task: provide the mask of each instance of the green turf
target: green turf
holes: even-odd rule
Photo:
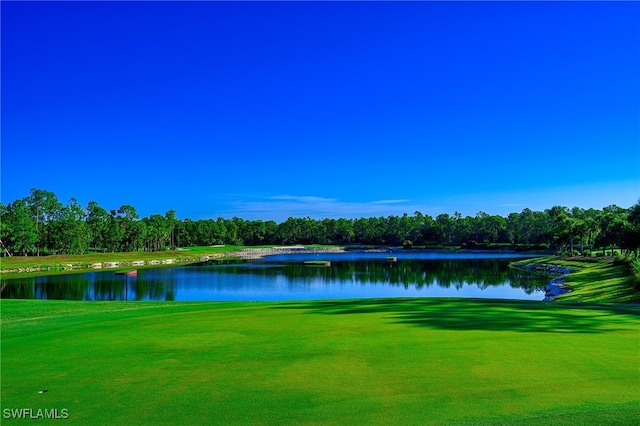
[[[640,318],[638,309],[606,306],[575,306],[528,302],[457,299],[367,299],[363,300],[256,303],[88,302],[1,300],[2,408],[67,409],[70,416],[63,424],[520,424],[634,424],[640,420]],[[3,419],[3,425],[20,422]]]
[[[612,303],[640,303],[640,290],[632,274],[628,263],[617,261],[613,258],[593,257],[560,257],[554,256],[552,257],[530,259],[517,262],[522,265],[532,263],[549,263],[569,267],[574,271],[564,277],[565,285],[572,291],[560,296],[556,301],[561,302]]]

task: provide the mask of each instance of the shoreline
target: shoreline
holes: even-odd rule
[[[416,248],[409,250],[394,246],[384,247],[364,247],[360,248],[351,246],[317,247],[308,248],[302,245],[291,245],[291,246],[248,248],[201,254],[194,253],[191,257],[188,252],[178,248],[173,255],[169,255],[165,252],[158,252],[158,258],[144,259],[137,258],[131,253],[125,253],[134,259],[117,260],[118,254],[111,259],[104,255],[108,260],[99,261],[85,260],[87,261],[69,259],[56,261],[49,261],[46,256],[40,257],[41,265],[35,265],[23,266],[17,265],[6,268],[0,268],[0,277],[16,278],[28,274],[35,276],[41,275],[103,270],[111,270],[119,268],[183,265],[205,262],[212,260],[225,258],[247,260],[262,258],[269,255],[284,254],[311,253],[315,254],[330,253],[369,252],[410,252],[439,251],[448,252],[452,251],[470,253],[503,253],[507,252],[520,253],[512,250],[459,248],[455,250],[447,248]],[[150,252],[142,252],[140,257],[154,257]],[[221,248],[225,246],[210,246],[214,248]],[[533,253],[532,256],[538,256],[543,254]],[[0,258],[0,264],[4,258]]]
[[[313,248],[307,248],[303,246],[286,246],[284,247],[260,248],[254,248],[242,249],[231,253],[228,257],[232,257],[245,260],[256,259],[262,258],[269,255],[288,254],[308,253],[311,254],[334,253],[346,253],[345,249],[341,247]]]
[[[573,291],[565,286],[565,275],[575,272],[575,269],[547,263],[533,263],[523,264],[520,262],[516,262],[511,265],[515,268],[531,272],[538,273],[554,277],[550,281],[545,287],[545,297],[542,301],[547,302],[556,300],[561,295],[569,293]]]
[[[57,264],[45,263],[39,266],[30,266],[6,268],[0,269],[0,277],[7,279],[18,278],[25,275],[40,276],[51,274],[76,273],[105,270],[116,270],[120,268],[189,265],[223,258],[247,260],[262,258],[269,255],[282,254],[309,253],[342,253],[346,251],[342,247],[310,248],[302,246],[284,246],[282,247],[260,248],[247,248],[224,252],[203,254],[198,256],[178,256],[158,259],[112,260],[97,262],[62,262]]]
[[[30,262],[26,259],[13,262],[8,268],[0,269],[0,283],[16,280],[19,284],[21,279],[32,279],[38,277],[98,272],[103,271],[111,273],[126,270],[190,265],[213,260],[235,262],[241,262],[279,254],[312,253],[386,252],[390,249],[364,247],[355,249],[336,246],[328,247],[324,246],[236,247],[238,246],[216,247],[212,246],[152,253],[147,252],[129,253],[107,253],[100,256],[87,255],[50,257],[45,263],[42,258]],[[544,287],[545,297],[538,300],[546,302],[559,300],[563,302],[577,302],[630,303],[637,304],[640,300],[640,285],[634,283],[628,265],[606,258],[570,258],[542,257],[532,258],[511,259],[510,266],[514,268],[543,275],[550,280]]]

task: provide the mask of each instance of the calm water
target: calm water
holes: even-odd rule
[[[516,258],[526,257],[513,254],[409,252],[405,253],[369,253],[277,255],[258,260],[238,262],[211,262],[197,265],[144,269],[139,270],[137,277],[118,275],[111,271],[3,280],[1,298],[25,298],[79,300],[138,300],[223,301],[237,300],[254,301],[379,297],[463,297],[543,300],[543,289],[550,279],[509,268],[508,264]],[[305,260],[331,260],[331,266],[325,267],[303,265]],[[397,263],[386,260],[390,255],[397,256]]]

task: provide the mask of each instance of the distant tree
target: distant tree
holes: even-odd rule
[[[299,237],[301,233],[299,221],[293,217],[289,217],[286,221],[282,222],[278,227],[277,238],[280,244],[295,244],[299,242]]]
[[[33,219],[35,223],[35,231],[37,235],[36,249],[36,253],[39,257],[43,244],[48,240],[46,234],[48,225],[51,219],[57,215],[62,207],[62,203],[59,202],[57,196],[52,192],[40,189],[32,188],[30,191],[30,196],[25,199],[28,205]]]
[[[440,243],[458,245],[474,241],[485,243],[509,242],[513,244],[554,244],[558,250],[574,253],[576,246],[583,255],[586,247],[602,246],[603,253],[617,246],[628,252],[637,252],[640,245],[640,202],[628,209],[612,205],[601,210],[556,206],[543,212],[525,209],[520,213],[512,213],[505,217],[479,212],[474,216],[463,217],[458,211],[451,216],[443,212],[434,219],[417,211],[411,216],[407,214],[353,219],[316,219],[290,217],[283,222],[255,220],[251,221],[236,217],[229,219],[178,220],[175,210],[168,210],[164,216],[156,214],[140,219],[133,205],[123,205],[119,209],[108,212],[92,200],[83,210],[74,198],[64,207],[52,192],[31,188],[30,196],[6,205],[0,204],[0,240],[4,246],[3,253],[40,254],[44,251],[71,253],[82,253],[89,247],[112,251],[161,250],[180,245],[250,244],[354,244],[400,245],[409,240],[414,245]]]
[[[90,245],[92,245],[95,251],[99,248],[105,248],[106,233],[109,215],[107,211],[104,208],[100,207],[96,201],[90,201],[87,206],[85,211],[87,228],[90,236]]]
[[[168,244],[170,248],[176,248],[175,239],[175,234],[178,221],[176,217],[176,211],[172,209],[166,212],[165,215],[167,226],[169,230],[169,237]]]
[[[143,222],[146,230],[145,239],[145,248],[149,251],[157,251],[162,250],[165,248],[169,238],[170,230],[166,217],[158,214],[153,214],[148,217],[143,219]]]
[[[439,242],[445,242],[451,244],[453,241],[454,233],[454,229],[453,222],[450,217],[446,212],[437,216],[435,220],[437,225],[437,229],[439,236]]]
[[[623,245],[631,252],[635,253],[636,257],[638,256],[638,250],[640,247],[640,201],[630,208],[627,217],[627,222],[625,225],[625,233],[623,239]]]
[[[592,208],[584,210],[582,218],[584,235],[583,236],[586,244],[592,249],[596,238],[599,232],[598,218],[601,212]]]
[[[569,244],[569,252],[572,256],[574,251],[573,242],[573,236],[579,228],[580,224],[579,220],[571,216],[570,210],[566,207],[560,206],[555,206],[548,210],[548,213],[552,220],[554,225],[553,230],[554,234],[559,250],[562,251],[562,244],[566,242]]]
[[[606,207],[605,207],[599,217],[598,223],[599,227],[599,236],[597,241],[602,245],[602,252],[605,256],[607,245],[610,249],[611,253],[613,253],[613,248],[617,241],[620,241],[624,228],[624,224],[626,221],[626,211],[623,209],[615,205],[611,205]]]
[[[136,211],[135,207],[128,205],[122,205],[118,210],[119,215],[117,221],[121,229],[121,247],[122,251],[133,251],[138,249],[138,245],[140,238],[140,226],[135,223],[140,218]]]
[[[68,205],[62,207],[54,217],[50,219],[50,245],[54,252],[66,254],[80,254],[85,253],[91,239],[85,220],[85,216],[84,209],[80,206],[75,198],[71,198]]]
[[[266,227],[265,222],[259,220],[254,221],[247,221],[243,229],[243,240],[246,245],[259,245],[264,243],[266,231]]]
[[[2,216],[2,240],[7,249],[24,256],[37,250],[36,245],[38,239],[36,229],[36,225],[30,213],[30,207],[25,200],[17,200],[8,205]]]
[[[194,222],[189,218],[185,218],[185,219],[176,223],[175,234],[175,242],[176,246],[180,247],[184,247],[192,245],[191,242],[191,237],[190,233],[191,225]]]
[[[520,221],[520,215],[514,212],[509,214],[506,220],[506,235],[508,239],[511,244],[520,243],[522,240],[522,233]]]
[[[527,244],[533,243],[535,233],[535,226],[536,220],[534,212],[527,208],[525,208],[518,216],[518,230],[519,242]]]
[[[278,226],[278,225],[274,220],[270,220],[265,222],[265,238],[264,242],[270,244],[276,244],[276,237]]]
[[[246,239],[250,239],[250,237],[247,233],[248,228],[248,224],[245,220],[238,217],[233,217],[230,221],[226,221],[227,235],[227,240],[229,244],[236,245],[243,245],[245,240]]]
[[[10,230],[8,221],[8,208],[4,204],[0,202],[0,244],[1,256],[12,256],[12,253],[8,249],[5,244],[10,236]]]
[[[110,210],[105,229],[105,233],[104,242],[108,251],[114,252],[120,249],[124,233],[124,229],[120,225],[116,210]]]
[[[341,218],[335,221],[335,236],[331,242],[335,244],[336,243],[342,243],[351,244],[355,236],[354,226],[354,222],[351,220]]]

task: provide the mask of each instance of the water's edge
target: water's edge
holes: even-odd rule
[[[571,292],[572,290],[566,287],[564,276],[575,271],[575,269],[547,263],[534,263],[524,264],[516,262],[510,266],[520,269],[553,277],[545,288],[545,297],[542,301],[553,301],[563,294]]]

